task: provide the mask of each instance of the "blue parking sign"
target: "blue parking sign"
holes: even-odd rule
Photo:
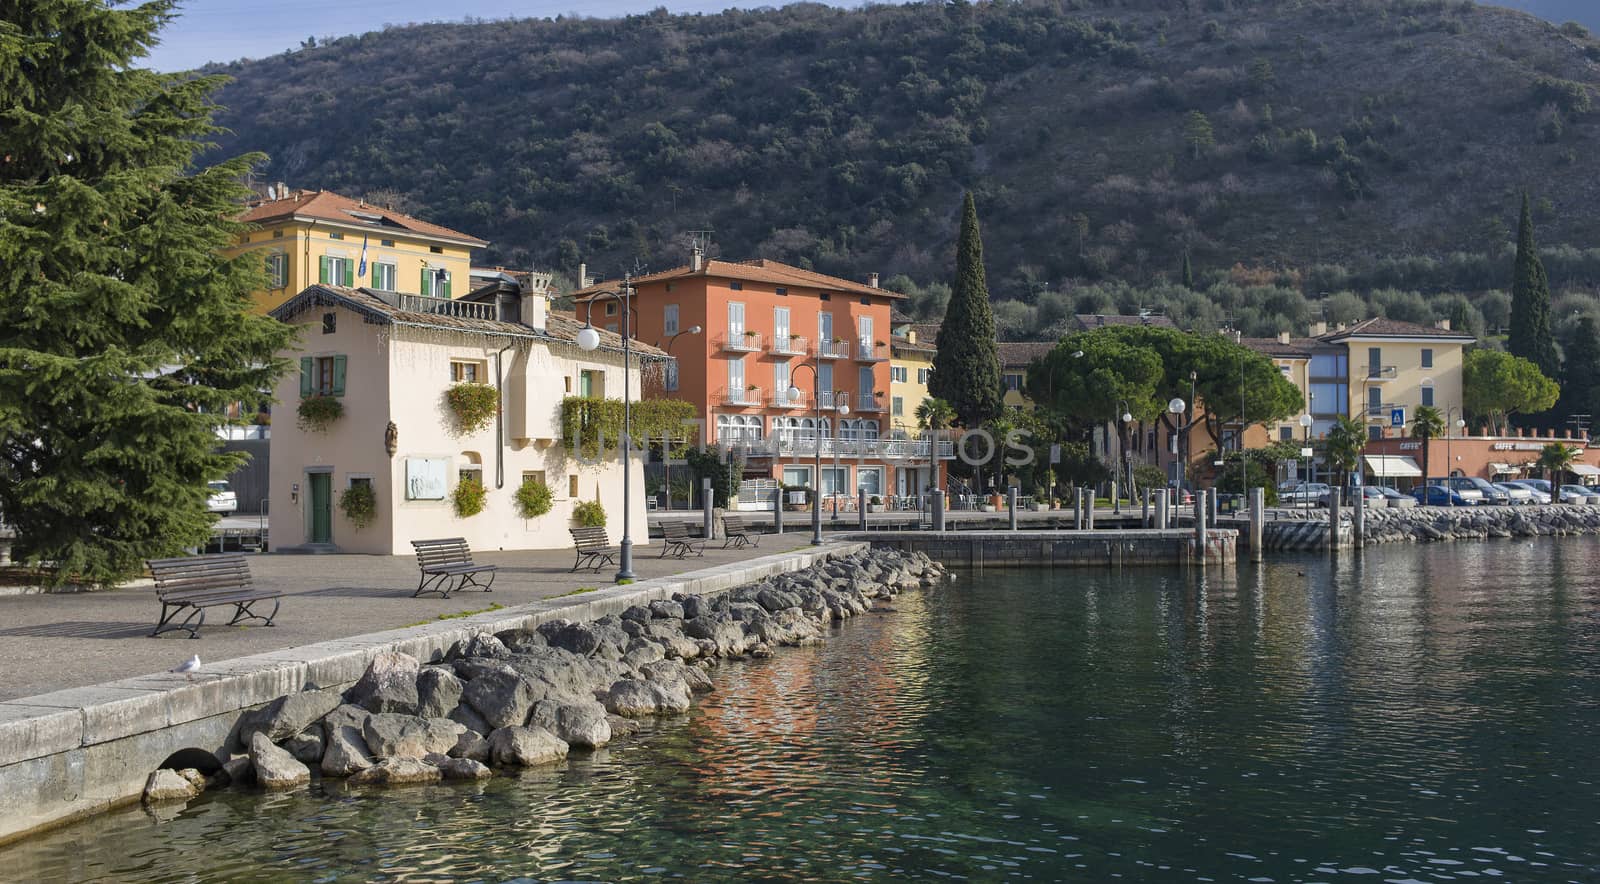
[[[1395,428],[1402,428],[1405,423],[1405,411],[1403,407],[1401,408],[1395,408],[1391,409],[1391,426]]]

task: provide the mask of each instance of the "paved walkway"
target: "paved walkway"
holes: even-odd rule
[[[492,593],[471,592],[452,595],[447,601],[436,596],[410,597],[419,579],[414,557],[263,555],[250,558],[256,584],[281,589],[285,594],[275,627],[227,627],[228,609],[211,609],[200,641],[180,632],[148,638],[161,609],[152,586],[97,592],[0,597],[0,701],[164,671],[197,653],[208,663],[425,622],[494,605],[508,607],[611,584],[615,569],[569,573],[573,558],[570,550],[475,553],[475,560],[500,566]],[[641,547],[634,568],[642,580],[804,548],[807,536],[764,537],[758,550],[721,549],[711,543],[704,557],[659,560],[657,546]]]

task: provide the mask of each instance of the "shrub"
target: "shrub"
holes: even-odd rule
[[[360,482],[353,484],[340,494],[339,505],[345,517],[351,521],[358,530],[369,526],[376,519],[376,497],[373,485],[369,482]]]
[[[1165,473],[1160,467],[1148,464],[1134,466],[1133,473],[1133,480],[1139,488],[1157,488],[1164,487],[1167,481]]]
[[[553,495],[546,483],[534,477],[527,477],[514,493],[514,499],[523,518],[534,518],[547,514],[552,508]]]
[[[465,518],[478,514],[484,509],[487,499],[487,491],[480,479],[463,479],[457,486],[453,494],[454,511],[458,517]]]
[[[491,385],[475,383],[457,383],[446,390],[446,400],[462,432],[471,433],[484,428],[496,415],[499,404],[499,391]]]
[[[601,504],[597,501],[581,501],[574,506],[573,513],[573,519],[582,527],[603,527],[606,523],[606,514]]]
[[[323,432],[343,415],[343,408],[341,400],[331,396],[311,396],[301,400],[297,409],[297,423],[301,430],[311,432]]]

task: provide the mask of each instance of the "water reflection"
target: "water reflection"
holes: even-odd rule
[[[697,881],[976,878],[1323,881],[1373,872],[1372,880],[1600,880],[1594,835],[1600,816],[1593,748],[1600,733],[1600,596],[1593,539],[1385,549],[1340,564],[1314,557],[1226,574],[1128,569],[1111,573],[991,571],[897,601],[897,613],[871,616],[840,630],[826,646],[722,668],[717,689],[688,717],[659,723],[628,743],[548,769],[474,785],[371,791],[327,789],[274,796],[218,793],[161,822],[133,809],[0,850],[0,866],[29,881],[226,881],[631,880],[675,876]]]

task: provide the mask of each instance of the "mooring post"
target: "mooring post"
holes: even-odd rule
[[[1073,530],[1083,530],[1083,489],[1080,487],[1075,487],[1075,493],[1073,503]]]
[[[1147,488],[1144,492],[1142,499],[1141,520],[1141,527],[1146,528],[1151,528],[1151,504],[1152,490]]]
[[[867,531],[868,494],[864,488],[858,488],[858,530],[863,531]]]
[[[1121,511],[1120,506],[1120,500],[1118,484],[1114,479],[1110,484],[1110,496],[1112,503],[1113,513],[1120,515]]]
[[[1094,527],[1096,500],[1095,488],[1093,486],[1086,488],[1085,501],[1085,514],[1084,529],[1092,531]]]
[[[1200,490],[1195,492],[1194,503],[1194,526],[1196,549],[1196,558],[1203,564],[1206,557],[1208,499],[1211,495],[1206,491]]]
[[[1008,512],[1009,530],[1014,531],[1018,530],[1017,506],[1019,489],[1015,485],[1008,488]]]
[[[783,534],[783,511],[785,490],[781,483],[775,491],[774,518],[774,522],[775,534],[779,535]]]
[[[942,532],[946,530],[945,521],[945,495],[942,489],[935,487],[931,492],[932,527],[934,531]]]
[[[1220,494],[1214,489],[1206,495],[1209,502],[1209,523],[1214,526],[1220,524]]]
[[[712,491],[712,481],[708,476],[701,479],[702,508],[703,512],[703,536],[708,540],[713,537],[713,528],[714,520],[713,513],[714,497]]]
[[[1263,546],[1265,513],[1264,496],[1264,488],[1257,487],[1249,490],[1249,540],[1251,561],[1258,564],[1264,562],[1264,553]]]
[[[1354,534],[1354,547],[1359,550],[1364,546],[1365,534],[1365,526],[1366,496],[1363,489],[1358,489],[1351,503]]]
[[[1338,553],[1338,538],[1342,504],[1341,497],[1341,489],[1333,488],[1329,490],[1328,503],[1328,543],[1330,555],[1337,557]]]
[[[1168,490],[1163,488],[1154,490],[1153,495],[1154,508],[1153,527],[1159,530],[1165,530],[1168,526]]]

